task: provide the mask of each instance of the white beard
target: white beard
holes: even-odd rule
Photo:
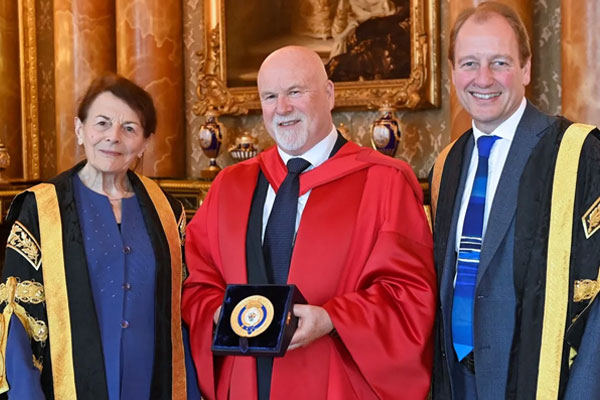
[[[284,116],[274,115],[271,125],[274,134],[274,138],[278,146],[287,151],[295,151],[302,147],[306,144],[309,135],[307,125],[307,119],[305,115],[297,111],[292,114]],[[280,130],[279,123],[292,120],[298,120],[300,121],[293,130],[286,129],[286,131]]]

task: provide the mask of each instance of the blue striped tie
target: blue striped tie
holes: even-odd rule
[[[452,327],[453,343],[459,362],[473,350],[473,305],[476,282],[483,236],[483,225],[488,173],[488,162],[491,149],[494,143],[500,137],[484,135],[477,140],[477,146],[479,155],[477,168],[470,197],[465,215],[458,256],[457,269],[452,312]]]

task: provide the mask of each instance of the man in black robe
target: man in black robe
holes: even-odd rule
[[[595,127],[572,123],[561,117],[551,117],[539,111],[525,99],[525,87],[530,81],[531,54],[526,30],[514,10],[494,2],[486,2],[459,15],[451,33],[449,54],[453,80],[459,100],[473,120],[473,127],[442,151],[434,167],[432,183],[432,201],[435,225],[435,259],[440,290],[440,311],[437,318],[433,389],[433,399],[470,399],[597,398],[600,391],[600,306],[595,299],[599,289],[600,237],[600,133]],[[489,156],[474,143],[491,135],[495,136]],[[470,232],[475,224],[481,233],[474,237],[479,244],[469,249]],[[471,206],[480,200],[478,217]],[[487,165],[487,171],[479,172],[478,163]],[[469,276],[466,264],[475,265]]]

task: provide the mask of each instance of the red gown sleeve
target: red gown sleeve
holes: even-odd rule
[[[350,356],[346,361],[355,363],[366,380],[379,398],[401,398],[424,399],[429,391],[433,356],[433,326],[436,307],[436,282],[433,261],[433,245],[430,229],[425,216],[417,181],[413,174],[400,171],[386,185],[385,195],[375,201],[383,201],[383,207],[373,203],[371,209],[381,209],[382,222],[371,251],[361,272],[355,290],[332,298],[324,305],[343,344]],[[364,218],[379,218],[376,214]]]

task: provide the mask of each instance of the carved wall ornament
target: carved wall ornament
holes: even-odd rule
[[[198,84],[197,89],[198,102],[193,105],[193,112],[197,115],[205,116],[209,110],[213,116],[228,114],[236,115],[245,114],[249,111],[240,105],[238,100],[234,98],[223,81],[219,77],[221,73],[220,60],[221,48],[219,44],[219,24],[206,33],[205,53],[199,52],[200,64],[197,76],[197,80]]]

